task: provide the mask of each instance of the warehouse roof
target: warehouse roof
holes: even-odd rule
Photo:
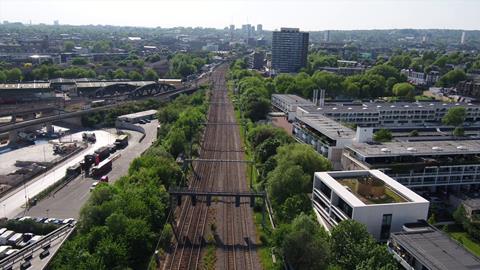
[[[436,270],[448,270],[452,269],[459,270],[465,270],[480,269],[480,260],[446,235],[439,231],[431,227],[430,229],[426,230],[411,232],[400,232],[391,234],[391,238],[429,269]]]

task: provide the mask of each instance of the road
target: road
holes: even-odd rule
[[[94,180],[80,176],[73,180],[67,185],[55,194],[38,202],[36,205],[28,210],[25,215],[36,217],[46,216],[58,218],[73,218],[78,219],[81,208],[86,202],[91,194],[89,190]],[[147,149],[156,138],[158,121],[156,120],[148,124],[142,125],[146,131],[146,135],[143,141],[139,143],[142,134],[134,131],[126,131],[131,135],[128,147],[118,152],[121,156],[112,163],[112,171],[108,173],[110,182],[114,182],[122,176],[127,174],[129,166],[132,160],[140,155]]]
[[[3,211],[2,216],[5,216],[9,218],[15,217],[18,213],[23,212],[22,207],[25,203],[27,198],[31,198],[38,194],[49,186],[60,180],[65,174],[67,168],[83,160],[84,155],[92,153],[99,148],[107,145],[112,142],[112,134],[105,131],[94,131],[97,139],[96,143],[91,145],[86,149],[77,154],[73,157],[61,163],[47,172],[46,174],[43,174],[30,181],[25,186],[20,186],[5,195],[0,201],[0,206]],[[81,137],[81,133],[77,133],[71,137]]]

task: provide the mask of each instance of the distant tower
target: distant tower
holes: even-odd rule
[[[326,32],[325,30],[324,37],[324,41],[326,42],[330,42],[330,32],[328,29]]]
[[[59,21],[58,20],[54,20],[54,23],[53,24],[57,26],[59,25]]]
[[[426,43],[427,41],[427,37],[425,34],[422,38],[422,43]]]
[[[463,30],[461,37],[461,41],[460,42],[461,44],[465,44],[466,34],[465,30],[464,32]]]
[[[261,24],[257,24],[257,31],[260,35],[263,31],[263,25]]]

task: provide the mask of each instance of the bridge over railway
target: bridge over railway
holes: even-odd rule
[[[0,134],[32,126],[55,122],[60,120],[78,117],[87,114],[100,111],[108,110],[125,104],[132,101],[130,100],[107,105],[73,112],[68,112],[50,116],[43,117],[6,125],[0,126]],[[197,90],[197,88],[190,88],[186,89],[177,89],[164,92],[158,94],[152,97],[154,98],[163,100],[167,100],[180,94],[185,93],[189,93],[193,92]]]

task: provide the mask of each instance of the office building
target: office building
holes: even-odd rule
[[[252,53],[251,53],[248,58],[248,62],[249,68],[259,70],[263,69],[265,58],[265,52],[261,51],[256,51]]]
[[[361,170],[359,171],[315,172],[314,179],[312,197],[313,208],[320,223],[328,230],[344,220],[353,219],[365,225],[369,233],[380,242],[388,240],[391,232],[400,232],[404,224],[427,218],[429,206],[429,202],[417,194],[381,172],[377,170]]]
[[[463,186],[467,187],[480,184],[480,140],[454,140],[452,141],[421,141],[399,142],[388,142],[379,144],[361,143],[355,143],[346,146],[341,159],[342,166],[344,170],[357,169],[378,169],[383,171],[391,177],[403,185],[412,188],[428,187],[433,190],[441,186]]]
[[[260,34],[263,32],[263,25],[261,24],[257,24],[257,33]]]
[[[278,73],[291,73],[298,72],[301,68],[306,67],[308,50],[309,37],[309,33],[304,32],[300,32],[298,28],[281,28],[281,31],[273,31],[272,52],[272,68]]]
[[[461,37],[461,41],[460,42],[462,45],[465,44],[466,38],[466,33],[467,32],[463,31]]]
[[[406,224],[405,231],[392,233],[387,245],[389,251],[405,270],[422,270],[426,269],[431,270],[476,270],[480,269],[480,260],[476,256],[472,254],[444,233],[426,223]]]

